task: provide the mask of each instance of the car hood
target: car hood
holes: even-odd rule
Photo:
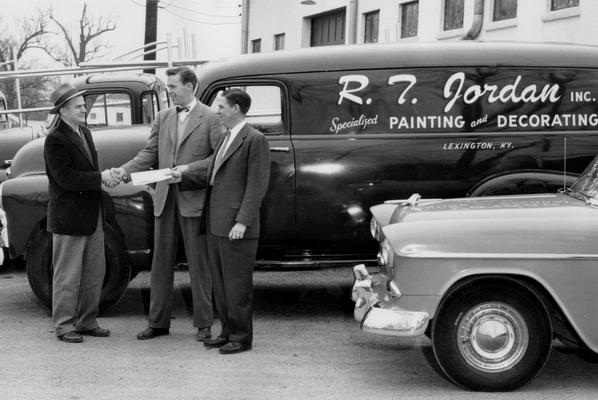
[[[598,209],[564,194],[548,195],[503,196],[491,197],[466,198],[436,201],[412,206],[397,207],[387,226],[382,231],[398,255],[417,257],[427,256],[488,257],[549,257],[598,254]]]
[[[99,129],[92,131],[93,140],[98,154],[101,170],[111,167],[118,166],[131,159],[144,146],[150,131],[150,127],[146,125],[136,125],[134,126],[126,126],[115,128]],[[11,168],[12,172],[11,177],[17,177],[21,176],[45,173],[45,165],[43,156],[45,137],[33,140],[25,144],[17,153],[14,158]]]
[[[34,139],[33,129],[30,127],[22,127],[18,128],[4,129],[0,130],[0,163],[13,158],[19,148],[20,148],[26,143]]]

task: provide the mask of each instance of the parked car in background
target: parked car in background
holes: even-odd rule
[[[464,388],[483,391],[499,391],[517,389],[538,374],[548,359],[553,337],[598,354],[598,309],[595,304],[598,278],[598,156],[570,188],[557,194],[548,194],[431,200],[425,200],[416,195],[405,201],[393,201],[372,207],[372,232],[379,244],[380,273],[371,276],[363,265],[355,267],[356,282],[354,286],[355,316],[365,331],[379,334],[413,337],[426,334],[431,338],[435,361],[446,378]]]
[[[90,129],[123,126],[127,126],[151,123],[159,110],[168,107],[169,100],[165,85],[155,75],[134,73],[120,73],[116,74],[95,74],[77,78],[72,82],[77,89],[87,91],[84,96],[88,112],[87,121]],[[10,120],[6,114],[0,114],[0,182],[7,179],[10,165],[15,154],[24,144],[36,138],[43,137],[47,132],[48,127],[44,126],[35,128],[30,126],[8,128]],[[6,110],[6,99],[0,92],[0,110]],[[47,122],[50,127],[53,122],[52,116]]]
[[[166,108],[170,105],[170,100],[164,83],[154,75],[138,73],[122,73],[97,74],[80,77],[72,81],[77,89],[86,91],[84,98],[88,112],[87,121],[89,127],[94,131],[101,131],[108,128],[151,124],[159,110]],[[0,183],[8,179],[14,155],[25,144],[36,138],[43,137],[56,121],[56,116],[49,116],[47,126],[37,130],[32,127],[16,127],[8,129],[0,129]],[[41,158],[34,163],[24,162],[39,173]],[[3,227],[4,213],[1,209],[0,229],[7,237],[7,232]],[[0,245],[7,257],[4,257],[4,265],[8,260],[8,244]],[[0,114],[0,123],[4,120],[8,121],[6,114]],[[128,142],[131,138],[117,138],[116,141]],[[4,98],[0,95],[0,107],[6,103]],[[125,136],[129,132],[119,131]],[[42,157],[40,153],[36,157]],[[42,188],[43,192],[48,188]],[[145,126],[144,131],[149,129]]]
[[[355,46],[336,46],[246,55],[209,62],[197,69],[198,80],[197,97],[210,106],[222,91],[233,86],[245,89],[254,100],[247,120],[267,136],[272,160],[269,190],[263,203],[258,263],[259,267],[304,268],[353,265],[361,261],[374,266],[378,244],[369,235],[369,208],[389,198],[403,198],[414,192],[433,197],[479,196],[488,194],[552,192],[575,181],[568,173],[578,175],[598,152],[598,116],[594,99],[598,90],[598,48],[583,46],[459,42]],[[27,143],[13,159],[12,178],[2,184],[1,206],[6,212],[10,257],[24,257],[31,285],[40,299],[49,305],[51,279],[50,238],[45,229],[47,186],[42,157],[43,139]],[[108,273],[102,299],[104,309],[121,296],[131,274],[149,268],[153,244],[152,187],[126,185],[105,191],[112,212],[107,230]],[[125,127],[93,132],[101,169],[123,164],[143,147],[150,128]]]

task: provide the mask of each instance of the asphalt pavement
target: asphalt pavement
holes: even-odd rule
[[[9,270],[0,274],[0,355],[0,399],[228,399],[455,399],[594,399],[598,390],[598,364],[561,351],[553,351],[547,365],[538,377],[524,388],[512,393],[475,393],[463,391],[443,379],[427,364],[426,357],[432,356],[428,339],[401,339],[370,335],[362,332],[347,311],[346,295],[352,281],[350,269],[290,272],[255,272],[255,339],[252,351],[226,357],[194,340],[190,314],[190,294],[188,273],[184,271],[177,272],[175,282],[175,307],[170,335],[146,341],[137,341],[135,335],[146,327],[146,313],[149,296],[149,273],[143,272],[135,278],[122,301],[99,319],[100,325],[113,331],[110,338],[86,338],[83,344],[68,344],[58,341],[53,333],[48,312],[42,308],[32,295],[24,271]]]

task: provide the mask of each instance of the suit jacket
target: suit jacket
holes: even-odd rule
[[[102,203],[101,198],[101,174],[99,170],[97,154],[90,131],[86,128],[81,128],[91,152],[90,156],[85,149],[78,133],[62,120],[47,136],[44,147],[44,157],[49,184],[49,199],[47,213],[47,231],[54,233],[72,235],[91,235],[97,227],[99,209]]]
[[[187,117],[188,121],[175,154],[175,147],[178,119],[175,106],[159,112],[151,129],[151,133],[145,146],[133,159],[122,166],[129,173],[147,170],[157,164],[159,169],[170,168],[175,165],[189,164],[190,170],[183,175],[205,173],[218,141],[224,130],[217,115],[210,108],[198,101],[196,105]],[[205,201],[206,188],[188,191],[179,192],[177,197],[178,205],[181,215],[187,217],[196,217],[201,216]],[[171,185],[163,181],[156,183],[154,205],[154,216],[160,216],[163,210],[167,195]]]
[[[213,235],[220,236],[227,236],[235,223],[239,222],[247,226],[244,238],[259,238],[260,220],[259,212],[262,201],[267,191],[270,171],[270,157],[268,144],[264,135],[247,124],[239,131],[224,155],[222,163],[215,173],[213,185],[210,190],[209,203],[208,228]],[[214,169],[215,156],[209,164],[205,178],[208,183]],[[218,150],[222,144],[222,139],[218,146]]]

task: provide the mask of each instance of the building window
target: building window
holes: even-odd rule
[[[579,0],[551,0],[551,11],[554,11],[568,8],[577,7],[579,6]]]
[[[417,36],[418,30],[419,1],[414,1],[412,2],[404,3],[400,5],[401,13],[401,38],[413,37]]]
[[[319,46],[343,44],[345,43],[345,8],[339,11],[335,11],[314,17],[311,20],[311,46]]]
[[[124,114],[121,112],[117,112],[116,115],[116,122],[123,122],[124,120]]]
[[[364,37],[364,43],[378,43],[379,19],[379,10],[375,11],[364,14],[364,20],[365,18],[364,24],[365,28]]]
[[[444,21],[443,28],[445,31],[449,30],[458,29],[463,27],[464,11],[464,0],[445,0],[444,7]]]
[[[274,35],[274,50],[283,50],[285,46],[285,34],[283,33],[279,34]]]
[[[493,17],[493,21],[498,21],[510,19],[513,19],[517,17],[517,0],[495,0],[494,2]]]
[[[261,39],[256,39],[251,41],[252,47],[252,53],[257,53],[261,52]]]

